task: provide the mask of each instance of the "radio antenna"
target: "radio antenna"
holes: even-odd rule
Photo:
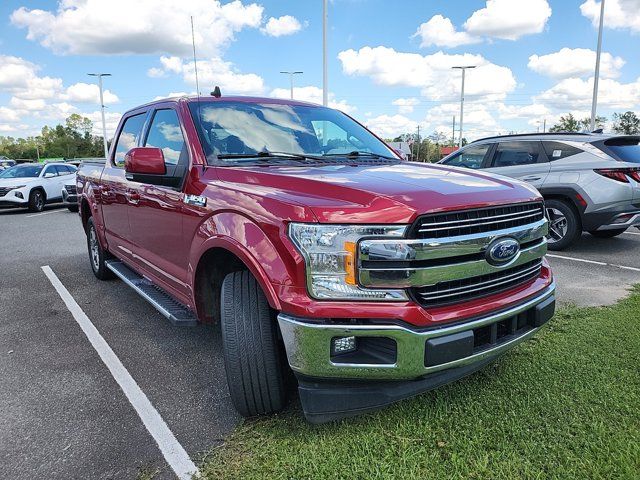
[[[194,68],[196,84],[196,87],[198,99],[199,102],[200,93],[198,76],[197,63],[196,53],[195,40],[194,29],[193,16],[190,17],[191,25],[192,38],[193,56]]]

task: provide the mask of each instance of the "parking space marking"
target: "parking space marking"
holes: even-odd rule
[[[180,480],[191,479],[193,475],[199,476],[199,471],[185,450],[175,437],[163,419],[100,333],[50,267],[48,265],[41,268],[90,342],[120,387],[160,449],[165,459]]]
[[[628,235],[633,235],[640,236],[640,232],[623,232],[623,234]]]
[[[53,213],[57,213],[65,211],[66,210],[59,208],[61,209],[50,210],[45,212],[41,212],[39,213],[26,215],[25,218],[29,218],[39,216],[45,215]]]
[[[640,268],[615,264],[585,259],[565,256],[553,254],[548,254],[545,256],[552,258],[556,258],[573,261],[604,266],[608,266],[633,271],[640,272]]]

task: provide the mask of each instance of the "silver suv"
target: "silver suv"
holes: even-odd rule
[[[537,188],[545,198],[546,209],[550,222],[549,227],[548,245],[550,250],[560,250],[570,246],[585,230],[596,237],[609,238],[621,234],[631,226],[640,226],[640,136],[612,136],[595,133],[549,133],[545,134],[525,134],[491,137],[478,140],[447,156],[439,162],[447,165],[476,169],[482,169],[528,182]]]

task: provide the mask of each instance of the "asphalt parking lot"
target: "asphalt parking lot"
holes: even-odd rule
[[[85,239],[77,216],[63,208],[51,207],[39,215],[17,211],[0,211],[0,375],[2,382],[0,394],[0,478],[24,479],[41,478],[77,478],[108,479],[134,478],[142,471],[160,470],[157,478],[175,478],[154,440],[41,267],[48,265],[103,337],[194,462],[204,451],[220,442],[239,420],[229,401],[224,376],[219,333],[214,327],[175,328],[121,281],[99,282],[93,275],[86,257]],[[630,285],[640,282],[640,231],[635,229],[617,238],[604,240],[585,235],[572,249],[548,257],[556,273],[560,302],[591,305],[612,303],[625,294]]]

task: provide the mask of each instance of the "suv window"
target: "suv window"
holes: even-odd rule
[[[537,163],[539,154],[539,143],[536,141],[524,142],[513,141],[515,142],[500,142],[497,147],[492,167],[502,167],[517,166]]]
[[[184,138],[178,117],[176,111],[171,109],[163,109],[155,112],[146,141],[145,146],[158,148],[162,149],[168,173],[170,169],[169,167],[177,165],[181,157],[187,155]]]
[[[132,116],[126,119],[117,141],[114,160],[116,166],[124,166],[124,158],[127,152],[138,145],[138,141],[140,137],[145,120],[146,114],[142,113],[137,115]]]
[[[42,176],[44,177],[48,174],[52,174],[55,176],[59,175],[55,165],[50,165],[46,167],[45,168],[45,169]]]
[[[542,145],[545,152],[550,161],[559,160],[583,152],[580,149],[561,142],[553,141],[543,141]]]
[[[443,163],[450,166],[455,166],[476,169],[481,168],[484,159],[491,145],[489,144],[471,146],[456,154],[444,162]]]

